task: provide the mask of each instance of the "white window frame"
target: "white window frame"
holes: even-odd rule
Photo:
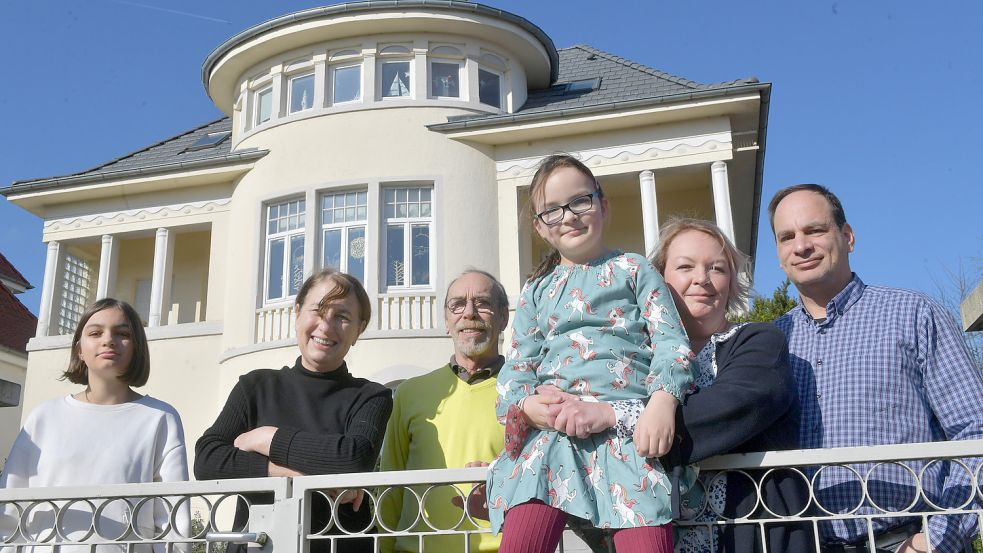
[[[286,110],[288,114],[300,113],[306,111],[312,110],[316,107],[314,98],[317,87],[317,81],[315,72],[310,71],[300,72],[287,76],[288,89]],[[309,107],[297,110],[293,110],[294,82],[297,80],[306,77],[311,77],[313,81],[313,85],[310,92],[311,96],[309,100]]]
[[[465,83],[466,77],[464,70],[464,64],[461,60],[450,58],[438,58],[430,58],[427,65],[428,69],[428,93],[431,99],[462,99],[466,91]],[[433,89],[433,77],[434,71],[433,64],[438,63],[449,65],[457,65],[458,91],[458,96],[447,96],[437,95]]]
[[[363,238],[367,243],[369,232],[369,196],[367,187],[360,188],[330,189],[320,191],[318,195],[318,218],[320,225],[320,239],[319,266],[326,267],[324,255],[325,237],[326,232],[333,230],[341,230],[341,245],[347,248],[350,229],[361,228],[364,234]],[[326,196],[344,195],[350,193],[365,194],[365,217],[359,220],[325,223],[323,201]],[[364,253],[362,281],[364,285],[369,278],[367,258],[369,254],[367,247]],[[334,268],[342,272],[349,273],[348,260],[348,255],[340,255],[340,266]]]
[[[379,206],[381,215],[380,224],[381,259],[379,265],[379,275],[380,289],[389,292],[419,290],[431,291],[435,289],[435,254],[434,250],[435,236],[435,188],[433,184],[414,183],[403,185],[386,185],[381,187],[380,202]],[[430,193],[430,215],[414,217],[388,217],[385,212],[387,191],[400,189],[428,189]],[[406,265],[404,283],[400,285],[389,285],[388,280],[388,232],[389,226],[403,225],[403,254]],[[412,284],[413,269],[412,240],[412,227],[427,224],[429,241],[428,254],[429,282],[425,284]]]
[[[497,109],[501,111],[505,111],[505,77],[504,73],[486,66],[478,65],[478,84],[475,96],[476,99],[479,104]],[[482,102],[481,99],[480,72],[483,71],[494,74],[499,77],[499,105],[495,106]]]
[[[331,105],[346,105],[358,103],[363,101],[364,94],[362,77],[364,73],[364,68],[361,60],[349,60],[336,63],[333,63],[328,66],[329,76],[327,79],[330,84],[329,88],[330,100]],[[335,78],[336,74],[336,70],[353,68],[357,67],[359,71],[359,87],[358,94],[355,99],[337,102],[335,98],[336,82]]]
[[[293,238],[299,235],[304,239],[306,245],[308,239],[306,227],[306,197],[293,197],[289,198],[280,198],[264,203],[264,215],[263,219],[264,239],[263,298],[263,304],[283,303],[296,295],[290,293],[290,246]],[[301,223],[300,227],[272,233],[269,232],[270,216],[270,208],[274,206],[289,205],[297,202],[303,203],[304,211],[297,214]],[[272,243],[281,238],[284,242],[284,250],[282,266],[280,267],[281,275],[281,287],[280,294],[275,297],[270,297],[270,274],[272,269],[270,255]]]
[[[253,128],[258,127],[272,120],[274,111],[274,101],[273,94],[274,92],[272,84],[264,87],[256,89],[254,93],[254,105]],[[260,120],[261,116],[262,102],[262,96],[268,92],[270,99],[270,113],[268,118],[264,120]]]
[[[415,73],[415,65],[413,57],[403,55],[397,56],[380,58],[377,64],[377,77],[376,75],[378,93],[381,101],[403,101],[409,99],[414,99],[415,81],[417,77]],[[406,63],[409,67],[409,82],[408,84],[409,94],[404,96],[386,96],[384,92],[383,73],[383,66],[392,63]]]

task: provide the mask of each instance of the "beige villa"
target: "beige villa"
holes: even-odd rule
[[[245,30],[218,46],[202,63],[203,89],[225,116],[82,173],[14,182],[0,193],[43,220],[47,254],[36,337],[30,341],[23,412],[72,387],[55,379],[67,363],[71,331],[86,303],[111,295],[134,304],[146,322],[154,367],[146,391],[178,407],[191,443],[214,418],[239,375],[253,369],[291,364],[296,355],[292,299],[304,275],[329,265],[359,276],[374,302],[370,327],[348,356],[354,374],[390,384],[445,364],[451,351],[443,323],[443,292],[450,279],[469,265],[498,274],[513,298],[544,251],[523,208],[531,175],[541,157],[556,152],[572,152],[594,170],[610,200],[609,244],[629,251],[648,252],[657,241],[659,222],[682,213],[716,221],[746,253],[755,253],[770,87],[751,78],[704,85],[583,45],[558,48],[537,25],[521,17],[479,4],[457,1],[397,0],[343,4],[289,14]]]

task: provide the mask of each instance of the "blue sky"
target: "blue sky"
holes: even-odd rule
[[[559,47],[583,43],[701,83],[753,76],[773,84],[763,191],[764,203],[780,187],[799,182],[822,182],[841,196],[858,239],[852,266],[866,281],[935,293],[946,272],[963,264],[975,281],[983,270],[983,172],[979,168],[983,118],[983,2],[972,0],[930,3],[905,0],[875,0],[864,2],[706,1],[696,2],[621,1],[604,4],[584,0],[490,1],[489,5],[521,15],[543,28]],[[222,116],[201,87],[200,66],[209,52],[232,34],[278,15],[322,4],[316,2],[240,0],[184,1],[146,0],[0,0],[0,69],[4,76],[0,94],[0,187],[17,180],[66,174],[90,168]],[[45,256],[39,219],[0,198],[0,249],[37,288],[19,297],[36,314]],[[757,251],[756,290],[767,295],[783,280],[764,216]]]

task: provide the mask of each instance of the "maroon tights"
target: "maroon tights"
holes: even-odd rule
[[[566,513],[537,500],[532,500],[511,508],[506,513],[499,553],[551,553],[556,550],[568,517]],[[671,553],[673,549],[672,530],[670,524],[659,526],[653,526],[615,530],[613,537],[617,553]]]

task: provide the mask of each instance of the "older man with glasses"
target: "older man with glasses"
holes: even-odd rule
[[[487,272],[471,269],[458,276],[448,287],[444,311],[447,330],[452,339],[454,351],[446,365],[428,374],[406,380],[397,388],[381,456],[381,469],[385,471],[448,468],[485,465],[498,456],[503,447],[504,430],[495,417],[495,402],[498,395],[496,377],[505,359],[499,354],[499,337],[508,324],[509,315],[507,294],[496,278]],[[462,501],[451,502],[457,494],[447,486],[431,490],[423,506],[424,513],[414,529],[425,532],[432,531],[423,518],[436,528],[466,530],[476,529],[466,519],[460,526]],[[387,528],[404,531],[416,520],[420,507],[414,494],[395,488],[383,498],[380,510],[381,517]],[[464,535],[444,535],[425,537],[425,551],[441,551],[464,550]],[[381,546],[383,552],[420,550],[418,538],[410,536],[383,540]],[[470,537],[470,551],[498,551],[499,537],[478,533]],[[421,488],[417,493],[421,498],[425,490]],[[462,487],[462,493],[467,495],[469,490]]]

